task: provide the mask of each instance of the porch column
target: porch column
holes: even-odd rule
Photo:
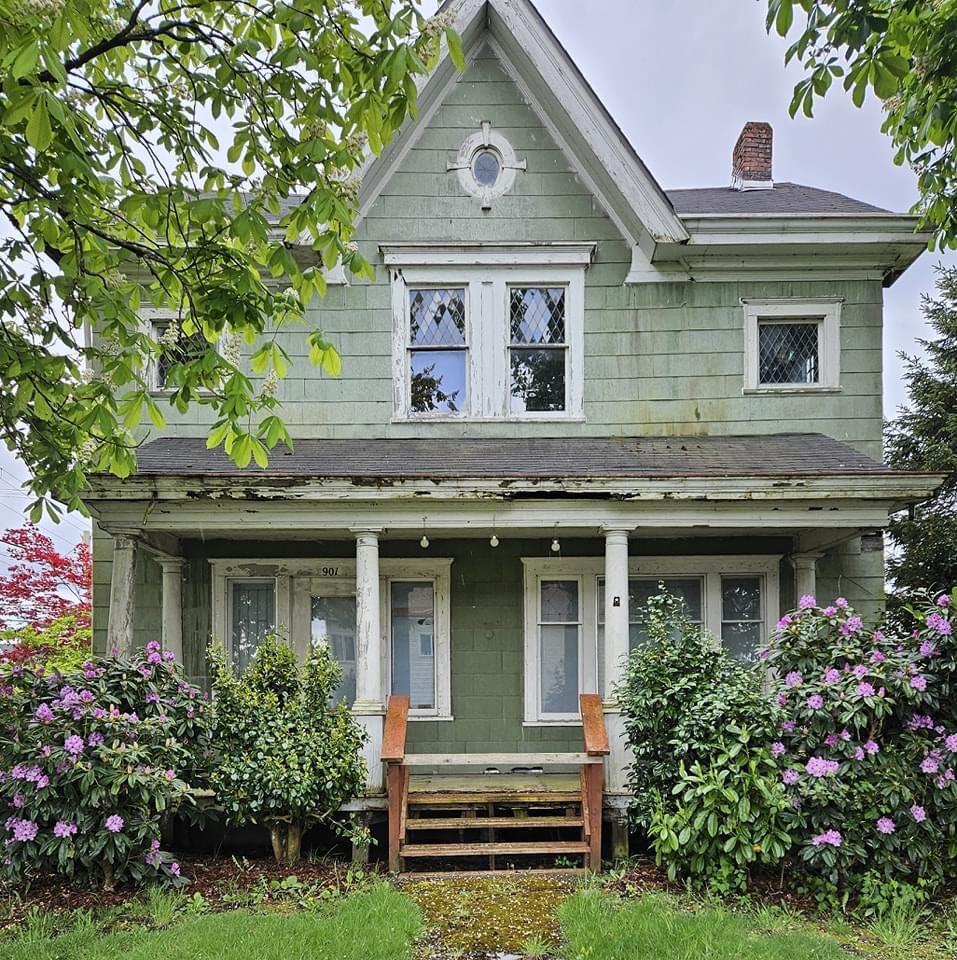
[[[185,560],[180,557],[163,557],[157,559],[162,569],[162,610],[161,639],[163,650],[173,652],[179,665],[183,665],[182,606],[182,585]]]
[[[605,775],[605,789],[609,792],[624,791],[628,758],[623,737],[624,729],[614,691],[621,678],[623,666],[629,651],[629,597],[628,528],[606,527],[605,532],[605,560],[604,569],[605,591],[604,614],[604,705],[606,726],[609,737],[610,753],[607,757]]]
[[[127,655],[132,652],[133,642],[133,618],[135,575],[135,540],[125,536],[114,536],[113,547],[109,612],[107,628],[107,652],[118,651],[120,655]]]
[[[795,604],[799,601],[801,597],[807,595],[816,596],[816,563],[821,557],[822,553],[797,553],[791,555],[791,560],[795,573]]]
[[[368,738],[363,752],[367,767],[367,790],[381,793],[383,783],[381,752],[385,706],[382,685],[382,639],[380,619],[379,560],[379,529],[355,529],[356,541],[356,699],[352,712],[367,731]]]

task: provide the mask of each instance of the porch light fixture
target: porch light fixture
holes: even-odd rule
[[[550,549],[553,553],[557,553],[561,551],[561,546],[558,538],[556,537],[552,540]]]
[[[427,549],[430,545],[429,538],[424,533],[419,542],[422,549]]]
[[[500,543],[499,537],[493,533],[490,539],[489,543],[492,548],[498,547]]]

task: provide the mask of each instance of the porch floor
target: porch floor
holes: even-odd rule
[[[551,798],[553,794],[580,794],[580,774],[576,773],[562,773],[440,774],[418,774],[410,776],[409,791],[411,803],[416,794],[466,794],[483,797],[487,794],[539,794]]]

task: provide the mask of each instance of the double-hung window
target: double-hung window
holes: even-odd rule
[[[840,389],[840,325],[841,301],[837,299],[807,300],[749,300],[744,300],[745,344],[745,392],[796,392]]]
[[[596,692],[610,697],[606,681],[605,652],[605,590],[603,558],[525,558],[525,723],[530,724],[559,724],[579,721],[579,693]],[[649,557],[631,558],[628,594],[629,647],[632,651],[649,640],[642,613],[648,600],[664,589],[681,600],[686,617],[741,660],[752,660],[769,637],[778,616],[779,556],[701,556],[697,557]]]
[[[580,419],[583,411],[584,278],[593,250],[593,244],[558,244],[545,246],[460,245],[447,250],[398,245],[382,246],[386,264],[402,267],[392,271],[394,350],[394,415],[398,421],[421,420]]]

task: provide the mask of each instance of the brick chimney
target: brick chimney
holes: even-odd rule
[[[772,129],[770,124],[762,122],[747,122],[744,127],[734,147],[732,165],[732,189],[743,190],[769,189],[773,187],[772,172]]]

